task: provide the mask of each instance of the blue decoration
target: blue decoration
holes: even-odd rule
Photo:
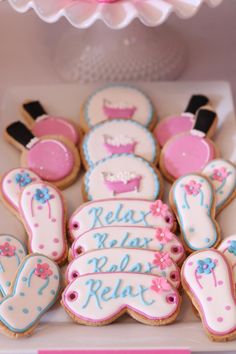
[[[29,173],[25,172],[23,173],[17,173],[15,177],[15,180],[17,184],[19,184],[20,187],[24,187],[31,183],[32,182],[32,178],[30,177]]]
[[[203,260],[198,260],[197,263],[198,267],[197,268],[197,273],[202,274],[210,274],[212,271],[216,266],[215,262],[210,258],[206,258]]]
[[[22,311],[24,314],[28,314],[29,312],[30,311],[26,308],[23,308]]]
[[[230,241],[230,246],[228,248],[228,252],[233,253],[236,257],[236,241],[235,240],[231,240],[233,241]]]
[[[149,243],[153,241],[153,238],[141,237],[133,237],[127,232],[123,233],[125,234],[117,240],[112,238],[113,236],[112,234],[95,232],[92,237],[96,240],[96,249],[111,248],[117,247],[122,248],[143,248],[147,249],[151,247],[149,247]],[[163,246],[161,245],[160,245],[162,250]]]
[[[13,311],[13,306],[9,305],[11,306],[8,306],[8,310],[11,311]]]
[[[34,195],[34,199],[41,203],[41,204],[45,204],[47,202],[51,199],[51,197],[49,193],[49,189],[45,187],[40,189],[37,188],[35,193]]]
[[[10,287],[11,283],[10,281],[6,281],[6,283],[5,283],[7,287]]]

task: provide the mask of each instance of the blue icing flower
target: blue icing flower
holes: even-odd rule
[[[202,274],[210,274],[215,267],[216,265],[214,261],[210,258],[206,258],[203,260],[198,260],[197,263],[198,267],[197,268],[197,273]]]
[[[38,201],[43,204],[44,204],[51,198],[49,192],[48,188],[44,187],[46,188],[36,189],[36,191],[34,195],[34,199]]]
[[[234,240],[233,239],[230,243],[230,246],[228,248],[228,252],[233,253],[236,257],[236,241]]]
[[[32,178],[30,177],[29,173],[23,172],[25,173],[17,173],[15,177],[15,179],[16,183],[20,185],[20,187],[24,187],[31,183],[32,182]]]

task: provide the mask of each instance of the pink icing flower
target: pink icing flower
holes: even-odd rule
[[[196,182],[197,181],[191,180],[188,185],[187,183],[184,187],[187,194],[196,196],[197,195],[199,194],[201,188],[201,184]]]
[[[228,174],[225,167],[222,167],[218,169],[214,169],[214,171],[212,177],[213,180],[217,180],[217,181],[221,182],[225,179],[227,178]]]
[[[154,280],[152,280],[152,282],[151,289],[156,292],[159,293],[165,292],[171,290],[171,287],[167,280],[163,277],[158,277]]]
[[[10,257],[15,255],[15,253],[16,247],[12,246],[7,242],[6,242],[2,245],[0,245],[0,255],[5,256],[6,256]]]
[[[172,265],[172,261],[168,253],[156,252],[155,255],[155,257],[153,261],[153,264],[157,265],[162,270],[163,270],[168,267]]]
[[[168,205],[164,204],[161,200],[158,200],[151,204],[150,209],[152,215],[155,216],[161,216],[165,217],[166,216],[169,209]]]
[[[173,233],[167,228],[157,228],[156,231],[155,236],[157,239],[158,240],[164,244],[166,244],[172,240],[173,238]]]
[[[35,269],[35,275],[43,279],[46,279],[53,274],[53,273],[48,264],[46,263],[42,264],[37,264],[36,268]]]

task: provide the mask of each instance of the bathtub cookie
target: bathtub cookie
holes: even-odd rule
[[[114,120],[102,122],[91,129],[84,137],[81,148],[81,156],[86,169],[92,166],[99,161],[105,158],[116,154],[127,153],[142,157],[149,162],[155,165],[157,164],[159,157],[159,149],[151,132],[140,124],[134,121],[122,119],[114,119]]]
[[[174,136],[181,133],[190,131],[193,127],[195,122],[195,115],[198,109],[203,106],[209,103],[209,99],[203,95],[193,95],[190,99],[186,109],[183,113],[169,116],[165,118],[158,123],[153,132],[159,145],[162,147]],[[213,134],[213,130],[212,132],[211,136]]]
[[[67,257],[66,225],[66,216],[65,203],[62,195],[56,187],[44,182],[37,183],[33,183],[27,186],[23,191],[20,198],[20,215],[26,229],[29,239],[28,244],[29,252],[35,253],[37,252],[45,255],[59,264],[63,264]]]
[[[74,145],[64,138],[57,138],[48,136],[41,138],[36,138],[24,124],[19,121],[8,126],[5,131],[5,136],[7,141],[18,148],[22,152],[21,159],[22,167],[29,168],[34,172],[42,179],[53,183],[60,188],[64,188],[72,184],[77,177],[80,167],[80,159],[78,151]]]
[[[126,312],[136,320],[142,323],[153,325],[164,325],[173,322],[177,317],[180,307],[181,299],[177,290],[163,277],[148,274],[126,273],[121,273],[97,273],[78,277],[71,283],[67,286],[62,295],[62,305],[74,321],[81,324],[93,326],[99,326],[108,324],[114,321]]]
[[[10,235],[0,235],[0,293],[4,298],[8,294],[13,280],[14,280],[17,270],[20,264],[23,259],[27,254],[25,246],[17,239]]]
[[[22,336],[26,336],[32,333],[44,313],[49,310],[56,301],[59,295],[61,278],[59,269],[53,261],[40,254],[33,254],[24,258],[18,269],[15,279],[12,284],[9,294],[0,302],[0,328],[3,333],[9,336],[17,338]]]
[[[146,94],[139,89],[125,85],[117,85],[113,85],[105,86],[94,93],[86,100],[82,108],[81,115],[81,125],[84,130],[87,131],[102,121],[122,118],[128,120],[134,120],[151,130],[152,130],[156,123],[157,117],[153,104]]]
[[[170,202],[179,222],[181,231],[181,236],[184,246],[188,252],[193,252],[193,251],[217,246],[220,240],[220,232],[219,227],[215,220],[215,198],[213,188],[209,180],[202,176],[197,174],[190,174],[178,179],[173,185],[170,192]]]
[[[214,128],[217,123],[217,114],[211,110],[206,108],[207,109],[200,109],[197,114],[195,123],[193,129],[189,132],[182,133],[175,136],[166,143],[161,151],[160,160],[160,169],[168,181],[172,182],[176,179],[186,174],[201,172],[204,167],[207,164],[218,156],[218,152],[216,147],[212,141],[207,137],[210,131]]]
[[[202,174],[208,177],[212,183],[215,191],[216,203],[216,212],[217,214],[224,209],[224,207],[228,205],[236,196],[236,169],[234,164],[230,162],[223,159],[216,159],[211,162],[202,170]]]
[[[29,125],[32,132],[36,137],[43,137],[49,135],[59,136],[63,137],[67,139],[77,146],[79,143],[81,138],[80,134],[79,129],[74,122],[68,119],[61,117],[50,115],[47,113],[42,105],[39,101],[28,101],[22,104],[21,111],[23,116],[27,124]]]
[[[232,235],[224,239],[219,246],[218,249],[226,258],[232,269],[233,273],[233,278],[235,285],[236,283],[236,235]]]
[[[32,171],[28,169],[16,168],[9,171],[3,175],[0,181],[0,185],[1,191],[0,193],[2,201],[6,204],[15,215],[19,216],[19,202],[20,194],[25,187],[33,182],[37,182],[41,181],[40,177]]]
[[[160,199],[153,202],[141,199],[130,199],[107,199],[85,203],[76,210],[72,215],[69,221],[69,230],[71,239],[75,240],[84,233],[90,230],[97,228],[109,226],[137,226],[166,228],[174,232],[176,228],[176,223],[174,215],[168,205],[164,204]]]
[[[98,162],[87,171],[84,178],[82,188],[82,194],[85,201],[89,201],[98,199],[126,197],[129,198],[141,198],[150,200],[154,200],[160,197],[161,199],[163,186],[162,178],[158,170],[141,157],[137,157],[131,154],[121,154],[119,155],[113,155]]]
[[[187,258],[181,270],[181,281],[184,288],[200,315],[204,329],[211,340],[224,342],[236,338],[236,299],[232,275],[232,271],[227,262],[226,259],[219,251],[211,249],[194,253]]]

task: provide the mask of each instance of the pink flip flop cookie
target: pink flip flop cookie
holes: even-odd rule
[[[29,238],[29,251],[34,253],[37,252],[45,255],[61,265],[65,260],[67,256],[66,225],[66,220],[65,203],[61,194],[56,187],[44,182],[29,184],[23,191],[20,198],[20,214],[28,234]]]
[[[210,338],[215,341],[225,341],[234,339],[236,336],[236,299],[232,274],[232,270],[223,254],[216,250],[211,249],[194,253],[187,258],[181,270],[181,281],[184,288],[200,315],[204,329]]]
[[[231,267],[232,267],[233,273],[233,277],[235,285],[236,283],[236,235],[233,235],[228,237],[223,240],[218,248],[218,250],[222,253],[223,253]]]

